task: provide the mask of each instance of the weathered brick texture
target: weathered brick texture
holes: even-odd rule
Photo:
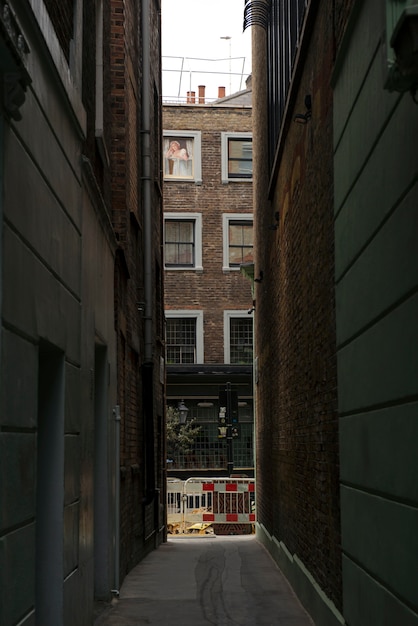
[[[222,213],[241,213],[252,214],[252,182],[233,182],[221,184],[221,132],[251,132],[251,108],[203,105],[189,106],[163,105],[163,124],[164,130],[173,131],[201,131],[202,155],[202,184],[197,186],[194,182],[164,181],[164,212],[200,212],[202,216],[203,274],[188,270],[166,270],[165,275],[165,309],[195,309],[204,311],[204,359],[206,363],[224,363],[223,311],[231,309],[247,311],[252,306],[251,283],[238,271],[223,272],[223,234]]]
[[[305,95],[312,95],[312,119],[305,125],[290,123],[285,137],[271,201],[271,216],[258,216],[262,229],[258,233],[257,261],[265,280],[257,287],[256,298],[257,339],[260,379],[258,386],[258,520],[292,553],[298,556],[330,599],[341,609],[341,566],[339,492],[339,471],[334,282],[332,106],[330,81],[334,58],[334,31],[331,2],[322,2],[318,9],[303,67],[295,105],[288,116],[303,112]],[[269,231],[266,226],[276,212],[280,213],[277,231]]]
[[[117,335],[118,365],[118,394],[121,416],[121,492],[120,509],[121,531],[121,576],[125,575],[152,546],[156,505],[152,499],[149,512],[144,504],[148,496],[154,497],[156,484],[164,494],[162,471],[163,457],[162,421],[164,389],[159,380],[159,357],[163,347],[153,349],[153,367],[148,389],[144,389],[143,370],[146,358],[144,345],[145,329],[143,313],[144,299],[144,244],[143,167],[141,147],[141,117],[143,92],[141,62],[142,28],[140,4],[133,0],[111,0],[110,33],[111,46],[109,76],[112,119],[112,138],[110,152],[112,175],[112,219],[118,246],[115,273],[115,323]],[[154,177],[151,196],[152,232],[152,265],[150,269],[153,283],[152,324],[152,340],[154,347],[156,337],[161,338],[163,323],[162,301],[163,297],[161,259],[162,206],[160,172],[160,143],[151,147],[151,167]],[[161,134],[161,110],[154,108],[155,91],[159,94],[159,41],[158,14],[153,9],[151,19],[155,29],[151,33],[152,78],[154,89],[150,89],[151,132]],[[150,398],[148,410],[144,408],[144,394]]]

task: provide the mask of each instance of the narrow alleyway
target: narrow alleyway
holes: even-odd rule
[[[120,593],[119,600],[102,612],[95,621],[95,626],[140,626],[144,625],[179,626],[314,626],[273,560],[254,536],[222,536],[174,537],[151,553],[126,577]]]

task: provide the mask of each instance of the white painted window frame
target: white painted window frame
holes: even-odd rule
[[[222,269],[224,273],[232,272],[240,270],[239,266],[233,267],[229,266],[229,223],[232,221],[247,221],[253,223],[253,214],[247,213],[222,213],[223,229],[223,265]]]
[[[170,310],[165,310],[165,315],[166,319],[175,318],[192,318],[196,319],[196,364],[204,364],[204,335],[203,326],[204,316],[202,310],[186,310],[182,309],[178,310]]]
[[[221,179],[223,184],[227,184],[237,182],[246,182],[252,183],[254,177],[248,178],[229,178],[228,171],[228,143],[229,139],[252,139],[252,132],[243,132],[239,133],[233,132],[221,132]]]
[[[193,183],[200,186],[202,183],[201,149],[201,131],[173,130],[163,130],[163,139],[171,137],[184,137],[193,139],[193,162],[194,174],[193,178],[179,177],[171,176],[166,178],[163,171],[164,182],[168,183],[172,181],[176,182]]]
[[[224,310],[224,360],[225,364],[230,364],[230,322],[231,318],[243,318],[250,317],[253,321],[253,344],[254,342],[254,315],[253,310],[250,314],[247,310]]]
[[[193,267],[180,266],[174,267],[173,266],[167,267],[165,265],[165,258],[164,263],[165,271],[192,271],[200,273],[203,273],[202,256],[202,214],[195,212],[164,212],[164,231],[165,229],[165,224],[166,220],[173,220],[178,221],[185,220],[189,221],[194,219],[195,225],[195,239],[194,243],[195,247],[195,263]],[[165,235],[164,237],[164,243],[165,241]]]

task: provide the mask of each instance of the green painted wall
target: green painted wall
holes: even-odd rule
[[[340,437],[341,516],[343,560],[343,615],[350,626],[399,625],[418,625],[417,598],[418,560],[418,456],[416,452],[418,437],[418,182],[417,138],[418,134],[418,110],[409,93],[388,92],[384,87],[387,76],[386,24],[385,1],[373,0],[362,4],[350,23],[334,76],[334,130],[336,287]]]

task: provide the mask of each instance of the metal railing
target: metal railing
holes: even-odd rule
[[[255,498],[255,480],[250,478],[202,478],[194,477],[184,481],[175,478],[167,480],[167,524],[168,532],[173,534],[186,533],[200,530],[208,532],[208,528],[216,529],[216,525],[253,525],[256,521]]]

